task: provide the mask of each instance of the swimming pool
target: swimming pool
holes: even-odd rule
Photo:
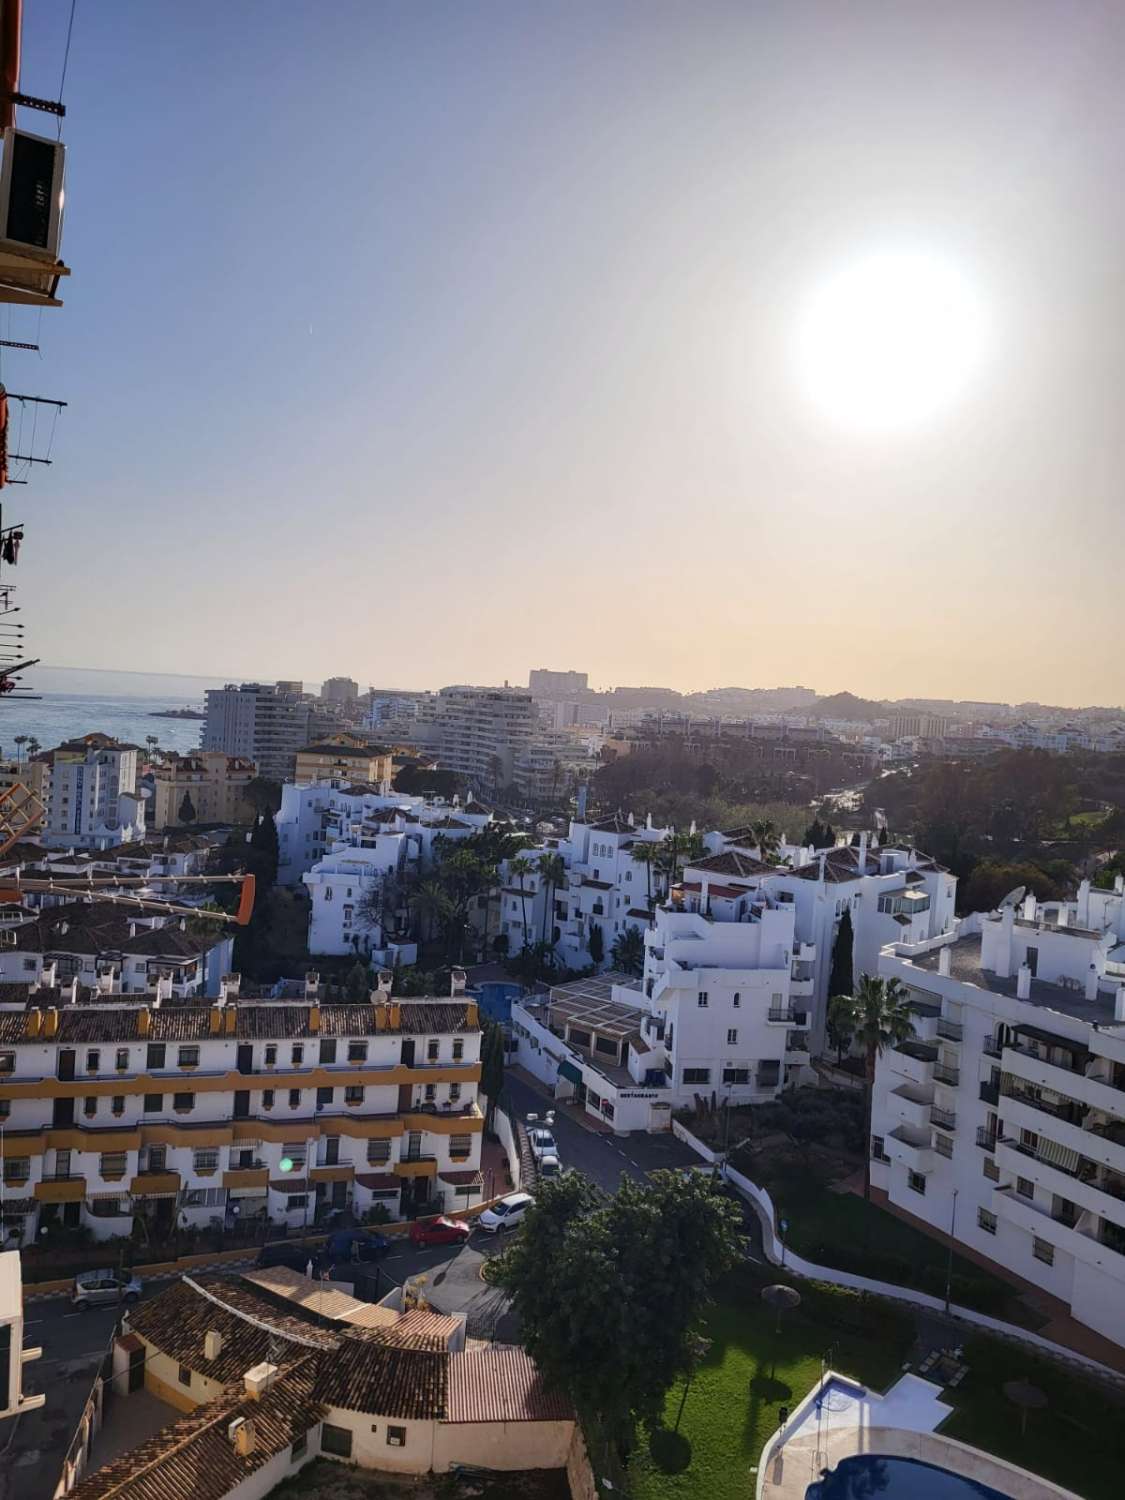
[[[522,986],[518,983],[510,983],[498,981],[480,983],[469,991],[477,1000],[483,1014],[490,1019],[507,1025],[511,1019],[511,1007],[514,999],[518,999],[522,992]]]
[[[950,1500],[1006,1500],[1001,1493],[940,1467],[905,1458],[859,1455],[843,1459],[827,1476],[806,1488],[806,1500],[874,1500],[878,1496],[890,1500]]]

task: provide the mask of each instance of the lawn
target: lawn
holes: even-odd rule
[[[794,1406],[820,1378],[823,1361],[882,1391],[897,1376],[914,1335],[910,1314],[847,1292],[801,1282],[802,1306],[783,1316],[780,1334],[776,1332],[776,1313],[762,1303],[760,1292],[770,1280],[749,1267],[739,1269],[723,1282],[708,1317],[706,1335],[713,1341],[688,1393],[679,1433],[673,1431],[683,1390],[680,1384],[670,1392],[665,1411],[666,1427],[642,1443],[629,1468],[632,1492],[640,1500],[743,1500],[754,1492],[754,1474],[764,1443],[777,1427],[780,1405]]]

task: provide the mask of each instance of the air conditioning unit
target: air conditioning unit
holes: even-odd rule
[[[58,260],[62,226],[65,147],[60,142],[11,127],[3,131],[3,163],[0,172],[0,241],[41,255],[51,262]]]
[[[398,1436],[388,1435],[388,1446],[403,1446],[403,1439]]]

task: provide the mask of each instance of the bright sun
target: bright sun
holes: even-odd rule
[[[887,253],[856,260],[815,289],[804,307],[798,328],[797,355],[800,381],[811,397],[831,418],[851,428],[882,429],[908,426],[930,418],[964,394],[977,371],[983,353],[985,322],[975,291],[955,267],[938,258],[921,254]]]

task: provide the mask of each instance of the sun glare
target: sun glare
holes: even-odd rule
[[[954,266],[938,258],[919,254],[888,253],[858,260],[835,274],[811,292],[798,325],[797,358],[800,384],[823,411],[843,426],[871,429],[897,428],[926,421],[964,395],[978,369],[984,345],[984,319],[975,290]]]

